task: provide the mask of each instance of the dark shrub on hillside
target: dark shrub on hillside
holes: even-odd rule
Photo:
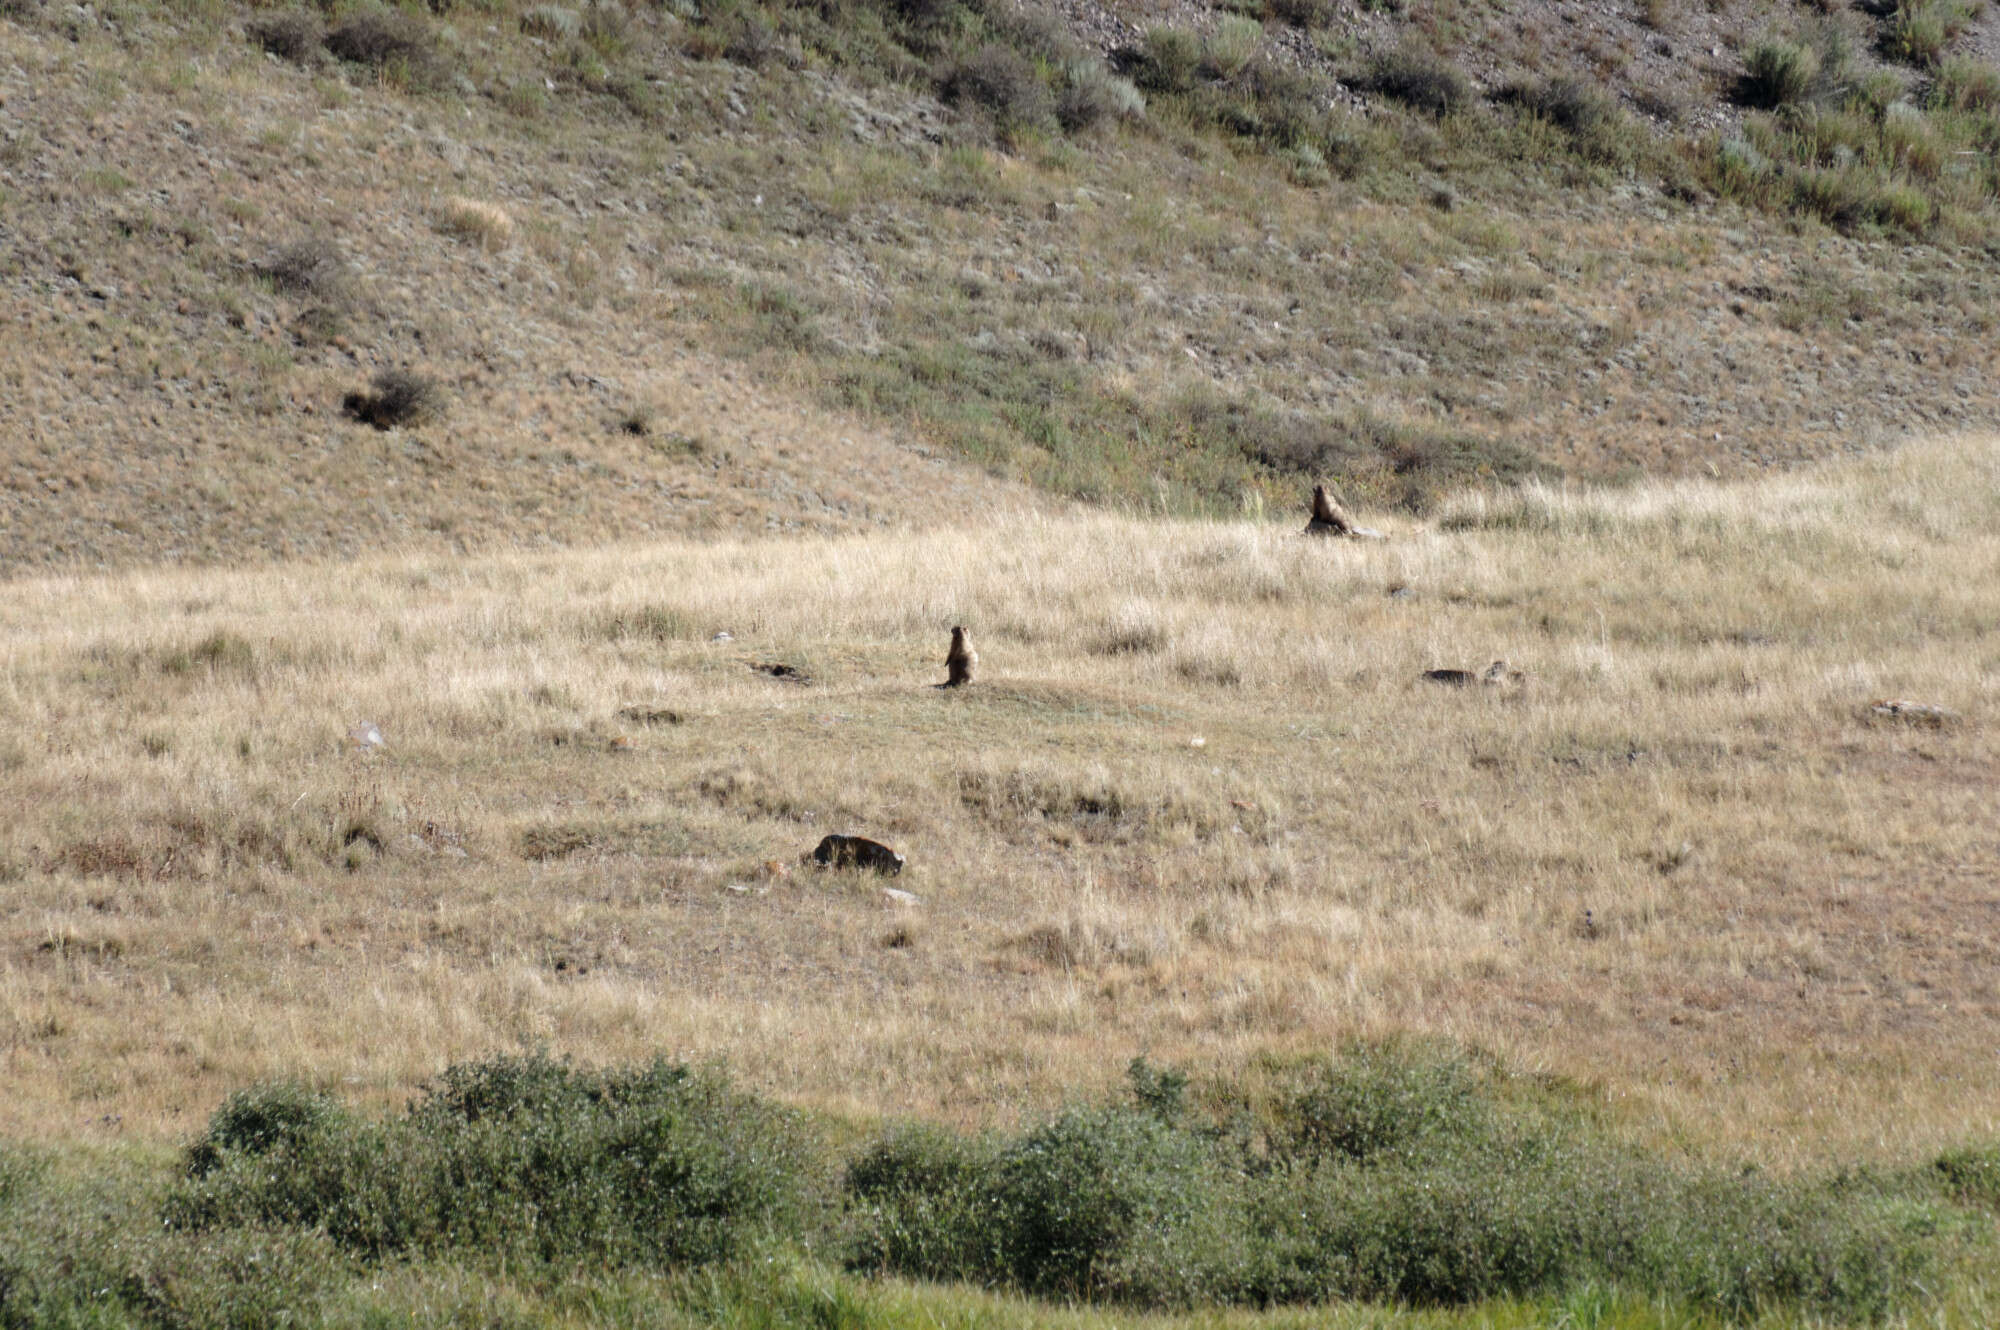
[[[997,43],[988,43],[948,68],[938,82],[940,98],[953,105],[978,107],[988,113],[1003,130],[1029,128],[1050,121],[1055,108],[1052,95],[1033,64],[1016,50]]]
[[[187,1153],[188,1174],[200,1178],[215,1170],[230,1153],[255,1156],[294,1148],[322,1133],[338,1128],[345,1116],[335,1099],[295,1083],[283,1082],[233,1092],[212,1115],[205,1134]]]
[[[391,368],[376,374],[370,393],[349,393],[343,400],[343,411],[353,419],[383,430],[401,426],[427,423],[442,417],[446,405],[445,394],[434,378],[412,370]]]
[[[1467,79],[1456,67],[1438,57],[1420,51],[1404,49],[1375,57],[1358,83],[1362,88],[1391,98],[1426,114],[1442,117],[1462,109],[1470,101],[1471,90]]]
[[[1258,57],[1229,79],[1202,85],[1192,95],[1196,112],[1243,138],[1257,140],[1277,148],[1317,147],[1325,138],[1325,91],[1308,76],[1275,61]]]
[[[1156,26],[1146,33],[1143,45],[1138,48],[1125,48],[1114,55],[1114,64],[1143,90],[1156,93],[1182,93],[1194,88],[1203,57],[1202,43],[1195,34],[1177,29]]]
[[[324,39],[325,49],[341,60],[379,70],[397,70],[415,87],[431,86],[439,80],[442,70],[432,32],[422,19],[395,9],[360,13],[331,29]]]
[[[1079,134],[1118,119],[1138,119],[1143,117],[1145,109],[1144,99],[1133,85],[1114,74],[1102,64],[1087,59],[1070,62],[1056,101],[1056,118],[1066,133]]]
[[[1820,74],[1821,58],[1817,51],[1803,44],[1777,39],[1766,39],[1756,43],[1745,56],[1745,71],[1737,83],[1736,99],[1743,104],[1755,108],[1772,109],[1804,101],[1811,93]]]
[[[1600,88],[1580,78],[1564,77],[1533,83],[1515,83],[1502,91],[1500,98],[1580,138],[1598,134],[1616,123],[1616,101]]]
[[[346,298],[349,271],[338,250],[331,241],[323,237],[310,237],[287,245],[256,266],[256,271],[273,282],[279,290],[288,294],[313,296],[324,302],[338,303]]]
[[[801,1233],[817,1150],[793,1115],[734,1091],[721,1077],[662,1060],[626,1070],[586,1071],[533,1055],[454,1067],[400,1120],[380,1125],[330,1118],[258,1151],[221,1144],[234,1136],[226,1125],[211,1125],[212,1158],[168,1199],[165,1219],[175,1232],[278,1225],[317,1228],[342,1248],[367,1257],[466,1250],[553,1262],[590,1261],[660,1267],[732,1259],[764,1235]]]
[[[749,69],[760,69],[773,64],[795,64],[794,52],[765,18],[755,12],[745,11],[731,16],[721,27],[721,53],[724,59]]]
[[[253,17],[246,25],[246,35],[263,49],[293,63],[309,65],[318,57],[325,29],[318,14],[309,10],[295,9],[274,12]]]
[[[1270,16],[1293,26],[1311,31],[1329,25],[1340,12],[1336,0],[1267,0],[1267,9]]]

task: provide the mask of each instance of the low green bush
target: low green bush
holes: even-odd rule
[[[1491,1108],[1474,1068],[1455,1052],[1414,1054],[1396,1045],[1358,1048],[1323,1065],[1300,1089],[1281,1104],[1277,1148],[1287,1157],[1316,1161],[1331,1158],[1367,1163],[1417,1155],[1444,1142],[1462,1143],[1484,1139],[1490,1131]]]
[[[217,1169],[230,1154],[260,1156],[275,1150],[292,1150],[320,1135],[338,1128],[346,1121],[343,1111],[333,1098],[291,1081],[257,1086],[231,1094],[212,1115],[205,1134],[187,1152],[187,1169],[192,1176],[201,1177]]]
[[[1934,1161],[1933,1170],[1952,1198],[1990,1210],[2000,1210],[2000,1144],[1980,1147],[1965,1147],[1944,1153]]]
[[[1377,56],[1369,64],[1357,83],[1366,90],[1380,94],[1433,117],[1442,117],[1463,109],[1471,101],[1471,86],[1463,73],[1442,58],[1414,48],[1404,48]]]
[[[166,1202],[168,1228],[186,1233],[273,1225],[317,1228],[342,1248],[364,1256],[470,1250],[548,1261],[580,1259],[658,1266],[713,1262],[738,1255],[766,1234],[801,1235],[817,1151],[794,1116],[733,1090],[721,1076],[662,1061],[623,1071],[585,1071],[535,1055],[452,1067],[398,1122],[368,1123],[308,1110],[278,1089],[251,1092],[256,1105],[285,1104],[274,1129],[268,1112],[245,1114],[243,1096],[226,1105],[187,1161],[189,1177]]]
[[[1812,91],[1821,71],[1821,58],[1818,52],[1803,44],[1775,38],[1757,41],[1744,56],[1745,71],[1738,85],[1738,100],[1747,106],[1772,109],[1804,101]]]
[[[1535,1087],[1515,1087],[1451,1050],[1388,1044],[1293,1068],[1255,1104],[1226,1092],[1221,1116],[1185,1115],[1154,1069],[1135,1063],[1131,1079],[1140,1105],[1070,1110],[1009,1140],[969,1142],[932,1129],[898,1129],[857,1155],[846,1176],[855,1225],[849,1253],[856,1267],[1011,1285],[1029,1292],[1157,1305],[1215,1302],[1264,1306],[1358,1299],[1456,1306],[1491,1298],[1558,1298],[1601,1286],[1733,1318],[1784,1305],[1838,1318],[1876,1319],[1919,1298],[1953,1217],[1919,1189],[1847,1175],[1823,1182],[1787,1182],[1687,1168],[1619,1144],[1574,1103]]]
[[[1181,1072],[1134,1061],[1126,1098],[1072,1106],[1010,1134],[972,1136],[929,1125],[896,1126],[860,1146],[836,1176],[824,1144],[792,1115],[733,1088],[720,1074],[666,1061],[596,1071],[533,1055],[453,1066],[399,1116],[370,1121],[297,1084],[255,1087],[228,1098],[184,1156],[181,1176],[165,1188],[134,1171],[62,1169],[16,1148],[0,1151],[0,1326],[254,1327],[306,1323],[394,1269],[468,1270],[470,1279],[568,1280],[587,1268],[601,1289],[670,1268],[689,1296],[799,1265],[796,1253],[837,1230],[850,1269],[1142,1307],[1303,1305],[1357,1299],[1428,1307],[1514,1298],[1545,1306],[1650,1304],[1668,1318],[1746,1320],[1772,1313],[1843,1323],[1877,1321],[1915,1312],[1955,1251],[1990,1237],[1990,1220],[1957,1207],[2000,1208],[2000,1148],[1967,1146],[1900,1175],[1847,1170],[1800,1179],[1695,1165],[1623,1143],[1572,1088],[1516,1077],[1446,1046],[1397,1042],[1258,1067],[1237,1083],[1194,1085]]]
[[[1167,27],[1154,27],[1145,34],[1143,45],[1132,59],[1133,78],[1138,87],[1152,93],[1185,93],[1194,88],[1203,57],[1202,44],[1194,33]]]
[[[1940,62],[1931,90],[1931,104],[1947,109],[2000,111],[2000,68],[1991,63],[1973,58],[1951,58]]]
[[[284,9],[253,16],[245,25],[245,35],[266,51],[294,63],[309,66],[319,58],[324,35],[323,22],[315,11],[304,9]]]
[[[939,78],[938,89],[941,98],[952,105],[977,107],[991,115],[997,127],[1007,133],[1049,124],[1056,111],[1055,98],[1034,64],[1012,47],[989,42],[949,66]]]

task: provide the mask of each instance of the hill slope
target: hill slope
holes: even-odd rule
[[[185,1133],[227,1088],[284,1074],[393,1099],[449,1062],[539,1041],[589,1059],[717,1052],[754,1084],[832,1111],[991,1121],[1113,1079],[1136,1052],[1228,1075],[1261,1057],[1399,1029],[1463,1039],[1603,1087],[1647,1128],[1751,1148],[1767,1163],[1843,1149],[1928,1148],[1993,1126],[1995,842],[1991,822],[2000,449],[1991,438],[1925,446],[1778,479],[1460,502],[1437,527],[1376,545],[1309,541],[1263,523],[1168,523],[1086,514],[919,533],[232,571],[180,570],[18,583],[1,611],[0,753],[0,1010],[7,1133]],[[901,904],[865,874],[815,872],[798,861],[829,830],[877,835],[908,854]],[[982,676],[962,692],[934,690],[950,624],[972,625]],[[1420,672],[1503,658],[1528,677],[1509,687],[1440,688]],[[1878,715],[1872,702],[1902,697],[1954,714]]]
[[[1992,15],[1951,10],[1950,39],[1926,64],[1891,59],[1896,18],[1794,6],[1299,6],[1253,19],[1217,10],[934,8],[464,8],[352,28],[370,13],[12,3],[1,18],[0,317],[22,334],[0,346],[0,568],[599,542],[673,531],[835,529],[955,519],[979,504],[1032,502],[978,475],[1188,512],[1293,504],[1303,477],[1336,476],[1363,502],[1424,506],[1455,484],[1555,471],[1597,476],[1745,470],[2000,418],[1994,355]],[[341,412],[385,368],[435,379],[449,404],[436,421],[381,433]],[[1822,74],[1771,113],[1740,109],[1742,58],[1788,32]],[[1410,108],[1443,88],[1447,115]]]

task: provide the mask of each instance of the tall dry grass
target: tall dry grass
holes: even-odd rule
[[[448,1062],[529,1043],[595,1058],[721,1053],[752,1083],[834,1111],[993,1121],[1115,1077],[1134,1053],[1220,1072],[1357,1035],[1418,1028],[1594,1083],[1638,1124],[1783,1160],[1857,1148],[1905,1150],[1992,1129],[2000,997],[1994,986],[1996,749],[1988,719],[2000,681],[2000,441],[1962,439],[1745,485],[1525,491],[1469,500],[1378,545],[1299,540],[1293,524],[1178,524],[1093,515],[817,542],[751,542],[12,583],[0,597],[0,939],[0,1131],[187,1133],[228,1087],[285,1074],[392,1099]],[[831,829],[878,835],[909,855],[900,905],[870,879],[810,873],[796,859]],[[1503,658],[1528,676],[1517,688],[1440,690],[1419,672]],[[935,692],[950,624],[970,626],[983,660],[974,688]],[[1867,704],[1891,695],[1957,712],[1941,729],[1881,721]],[[775,662],[811,676],[803,686],[752,669]]]

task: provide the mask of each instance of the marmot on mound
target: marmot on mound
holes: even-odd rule
[[[1315,536],[1342,537],[1351,535],[1354,530],[1353,522],[1342,507],[1334,502],[1323,485],[1316,485],[1313,494],[1311,519],[1303,534]]]

